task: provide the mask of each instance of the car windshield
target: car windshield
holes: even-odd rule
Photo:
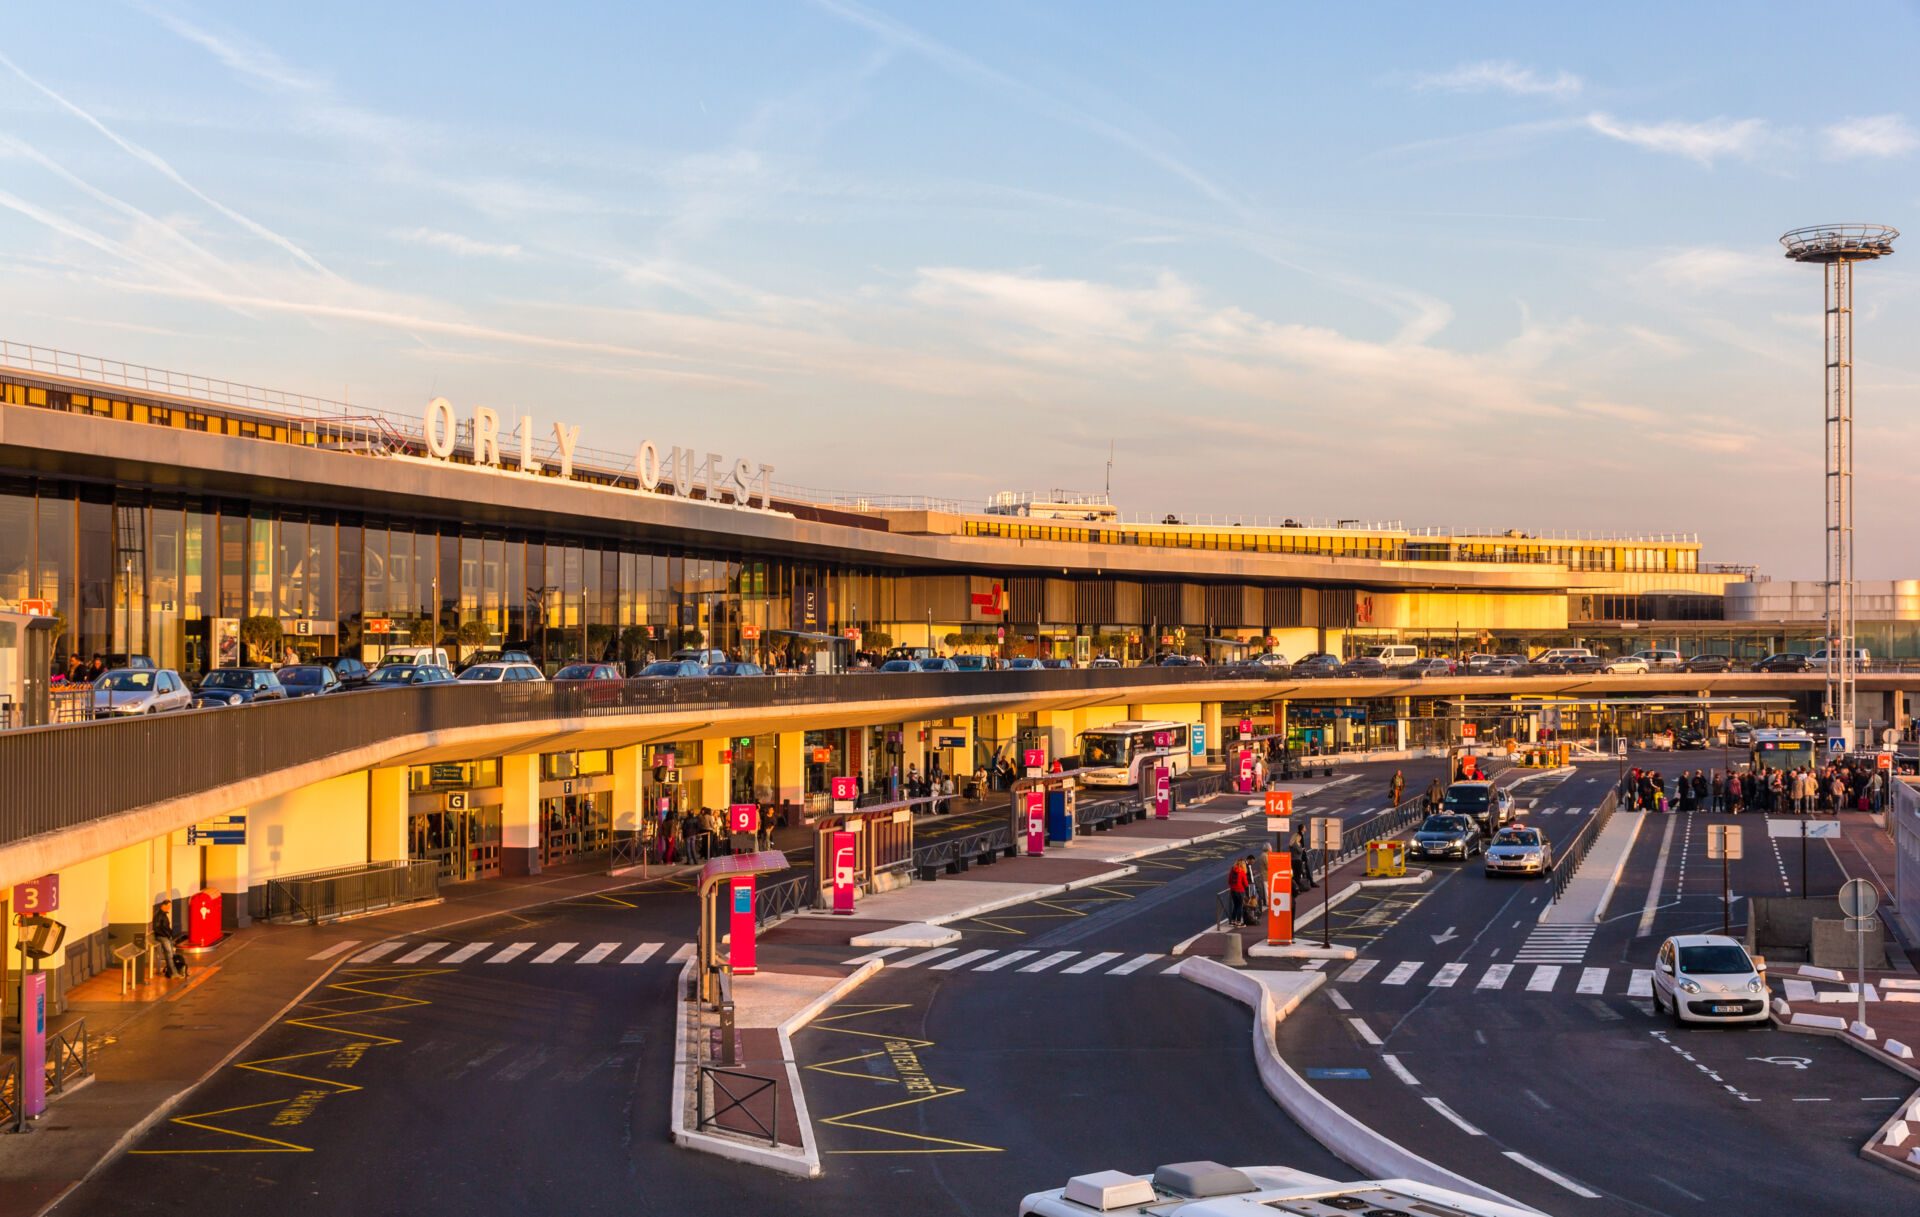
[[[883,664],[881,670],[888,672],[906,672],[916,670],[917,666],[912,660],[890,660]]]
[[[1750,959],[1742,948],[1732,943],[1681,947],[1678,953],[1679,969],[1681,973],[1697,975],[1742,975],[1754,971]]]
[[[278,674],[282,684],[306,685],[305,684],[322,684],[322,669],[315,667],[290,667],[281,670]]]
[[[642,671],[641,676],[679,676],[682,671],[682,664],[677,661],[660,661],[646,666]]]
[[[200,687],[218,689],[247,689],[252,687],[252,674],[243,670],[226,669],[210,672],[204,679]]]
[[[561,680],[592,679],[599,673],[595,665],[581,664],[573,664],[561,668],[555,675],[554,679]]]
[[[1541,841],[1538,831],[1528,830],[1517,831],[1509,830],[1502,832],[1496,844],[1510,846],[1520,846],[1531,847],[1540,845]]]
[[[497,667],[477,667],[468,669],[459,675],[458,680],[469,682],[497,682],[503,679],[504,669]],[[560,676],[564,677],[567,673],[563,670]]]
[[[1487,787],[1456,787],[1447,791],[1444,797],[1444,804],[1448,809],[1470,813],[1485,810],[1489,801],[1489,793]]]
[[[1431,833],[1452,833],[1466,830],[1469,824],[1463,816],[1435,815],[1427,818],[1423,823],[1419,831]]]
[[[412,665],[389,665],[383,667],[370,677],[370,683],[391,684],[406,683],[414,669]]]
[[[131,671],[110,672],[102,676],[96,686],[99,689],[118,692],[123,691],[129,692],[146,691],[153,687],[155,673],[150,670],[135,670]]]

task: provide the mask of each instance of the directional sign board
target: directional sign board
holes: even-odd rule
[[[1284,834],[1291,832],[1290,818],[1292,811],[1293,791],[1270,791],[1265,793],[1264,803],[1267,831],[1271,833]]]
[[[1838,898],[1841,910],[1846,917],[1859,919],[1871,917],[1877,907],[1879,898],[1877,891],[1868,880],[1855,878],[1849,880],[1841,886]]]
[[[234,814],[215,818],[187,828],[187,844],[192,845],[246,845],[246,815]]]
[[[1313,848],[1333,853],[1341,850],[1342,822],[1338,817],[1328,816],[1314,816],[1309,821],[1310,842]]]
[[[1743,857],[1742,830],[1739,825],[1709,825],[1707,832],[1707,857],[1711,860],[1739,860]]]
[[[60,890],[59,875],[55,872],[12,887],[12,906],[14,912],[25,915],[38,915],[47,914],[58,910]]]
[[[1840,822],[1836,820],[1770,817],[1767,821],[1768,835],[1774,838],[1790,838],[1825,839],[1838,838],[1842,835]]]

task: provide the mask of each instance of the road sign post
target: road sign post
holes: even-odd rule
[[[1264,808],[1267,831],[1275,836],[1275,849],[1285,850],[1289,848],[1288,839],[1291,833],[1291,821],[1293,793],[1289,791],[1269,791],[1264,794]]]
[[[1293,940],[1292,873],[1290,854],[1283,849],[1266,852],[1267,906],[1267,940],[1270,945],[1290,945]]]
[[[1342,821],[1336,816],[1314,816],[1309,821],[1310,843],[1324,861],[1322,880],[1323,892],[1322,918],[1323,928],[1323,948],[1330,948],[1330,911],[1332,859],[1341,847]],[[1312,854],[1307,861],[1309,879],[1312,879]]]
[[[832,891],[832,912],[836,915],[851,915],[855,912],[856,880],[856,837],[852,831],[838,830],[831,834],[832,862],[831,869]]]
[[[1742,828],[1737,825],[1709,825],[1707,832],[1708,858],[1722,860],[1723,897],[1723,933],[1730,936],[1730,877],[1729,862],[1743,857]]]
[[[1838,895],[1839,906],[1847,920],[1846,928],[1855,933],[1857,965],[1857,1022],[1860,1027],[1866,1027],[1865,1008],[1866,979],[1865,972],[1865,943],[1867,932],[1872,928],[1879,899],[1877,890],[1869,880],[1854,878],[1843,884]]]

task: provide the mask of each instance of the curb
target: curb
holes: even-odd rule
[[[1307,1084],[1281,1057],[1275,1036],[1276,1025],[1326,980],[1323,973],[1314,973],[1315,982],[1280,1006],[1265,985],[1247,974],[1203,958],[1193,958],[1181,967],[1182,978],[1249,1005],[1253,1012],[1252,1048],[1262,1084],[1281,1109],[1326,1149],[1368,1178],[1405,1178],[1466,1193],[1499,1206],[1492,1217],[1539,1213],[1535,1210],[1454,1173],[1394,1143],[1361,1122]]]
[[[1776,1002],[1771,1024],[1776,1028],[1786,1032],[1839,1039],[1878,1063],[1920,1082],[1920,1065],[1894,1057],[1846,1029],[1793,1024],[1789,1006],[1787,1018],[1780,1014],[1785,1002]],[[1914,1178],[1920,1178],[1920,1170],[1906,1162],[1873,1152],[1873,1147],[1880,1142],[1887,1128],[1902,1118],[1902,1113],[1920,1107],[1920,1090],[1903,1102],[1891,1118],[1880,1125],[1861,1147],[1859,1157],[1884,1168]]]
[[[1615,812],[1616,815],[1629,814],[1638,816],[1626,848],[1621,854],[1600,895],[1593,921],[1595,925],[1603,922],[1610,902],[1646,821],[1648,812]],[[1546,920],[1557,904],[1550,900],[1544,907],[1536,920],[1540,924],[1551,924]],[[1579,924],[1575,922],[1559,924]]]
[[[810,1115],[791,1046],[791,1034],[802,1029],[822,1012],[881,969],[878,961],[870,961],[799,1010],[776,1028],[802,1143],[800,1149],[763,1147],[686,1127],[688,1067],[695,1063],[687,1058],[688,1004],[679,996],[686,992],[698,960],[690,959],[683,965],[676,991],[676,1049],[670,1113],[670,1135],[677,1146],[803,1178],[817,1178],[823,1173]]]

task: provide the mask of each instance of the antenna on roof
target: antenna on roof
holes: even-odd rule
[[[1106,465],[1106,481],[1105,490],[1110,502],[1111,492],[1111,477],[1114,461],[1114,441],[1110,438],[1110,445],[1109,458]]]

